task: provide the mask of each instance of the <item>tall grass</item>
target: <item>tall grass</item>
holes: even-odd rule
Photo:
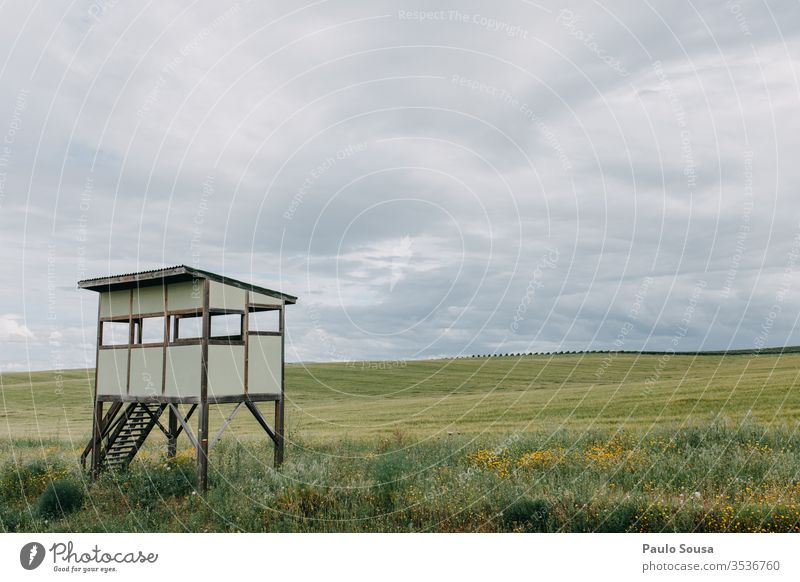
[[[34,442],[14,444],[19,463],[5,465],[0,476],[0,520],[5,531],[254,531],[259,532],[330,531],[353,532],[467,531],[668,532],[800,532],[800,435],[789,430],[765,429],[755,424],[736,427],[718,424],[646,433],[595,432],[589,433],[519,434],[478,439],[455,436],[415,443],[399,433],[379,441],[357,441],[317,447],[295,442],[287,452],[287,462],[277,471],[271,467],[271,448],[265,443],[223,441],[211,454],[210,490],[204,497],[195,493],[192,451],[183,451],[169,463],[151,451],[124,473],[105,474],[98,484],[88,484],[67,448],[48,447],[46,460]],[[44,519],[32,509],[50,479],[71,479],[88,493],[81,509],[59,519]]]

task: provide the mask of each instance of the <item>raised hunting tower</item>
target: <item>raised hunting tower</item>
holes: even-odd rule
[[[208,453],[244,404],[274,442],[274,464],[279,466],[284,456],[284,308],[296,302],[296,297],[183,265],[169,268],[79,281],[78,287],[99,292],[96,363],[92,436],[80,459],[83,464],[91,454],[91,473],[94,480],[103,468],[125,468],[135,456],[150,432],[157,427],[167,438],[167,455],[175,456],[178,435],[184,432],[196,450],[198,487],[203,492],[207,489]],[[209,405],[230,403],[236,405],[213,438],[209,440]],[[264,419],[256,402],[274,401],[275,411],[273,427]],[[197,409],[198,415],[196,436],[188,422]],[[168,412],[167,427],[161,421],[163,412]]]

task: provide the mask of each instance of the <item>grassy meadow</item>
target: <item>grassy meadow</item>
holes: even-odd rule
[[[271,467],[271,446],[245,409],[210,455],[210,490],[205,497],[194,494],[193,452],[184,438],[177,460],[165,461],[162,436],[153,432],[148,446],[125,473],[106,474],[97,485],[88,484],[76,461],[89,435],[92,370],[0,375],[0,526],[11,531],[800,531],[800,396],[797,389],[800,354],[675,355],[571,354],[404,362],[296,365],[287,366],[287,462],[277,471]],[[211,432],[223,422],[231,407],[212,407]],[[269,403],[261,406],[269,418]]]

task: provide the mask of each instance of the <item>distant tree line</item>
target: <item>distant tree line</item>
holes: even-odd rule
[[[748,349],[713,351],[684,351],[680,352],[656,351],[610,350],[567,350],[491,353],[453,356],[451,359],[494,358],[569,355],[616,354],[661,356],[666,355],[695,356],[707,356],[764,355],[775,355],[795,353],[800,353],[800,346],[792,346],[790,347],[782,347],[759,349]]]

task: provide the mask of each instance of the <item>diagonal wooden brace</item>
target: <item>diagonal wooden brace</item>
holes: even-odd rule
[[[145,405],[144,408],[147,413],[159,428],[165,436],[169,437],[170,435],[169,431],[163,426],[156,415]],[[162,404],[161,409],[162,413],[165,408]]]
[[[243,402],[239,402],[225,421],[222,426],[215,435],[209,444],[209,450],[212,449],[221,437],[224,431],[228,426],[231,422],[239,410]]]
[[[196,438],[189,427],[187,423],[192,411],[191,410],[188,416],[184,419],[178,408],[172,403],[168,404],[174,412],[183,430],[186,434],[192,444],[196,449],[199,448],[199,444]]]
[[[243,401],[261,426],[273,441],[277,443],[275,433],[269,426],[254,402],[248,400]]]

